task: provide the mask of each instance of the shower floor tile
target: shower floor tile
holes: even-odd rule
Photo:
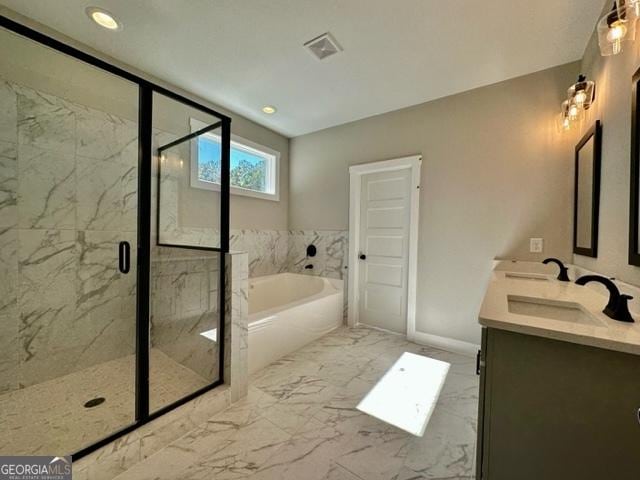
[[[341,328],[252,375],[248,397],[234,404],[165,448],[117,476],[115,480],[237,480],[367,480],[474,479],[478,392],[478,378],[475,374],[475,359],[411,343],[399,336],[361,327],[353,329]],[[357,410],[356,406],[405,351],[450,363],[449,373],[423,437],[417,437]]]
[[[5,394],[0,397],[0,455],[56,455],[69,454],[126,426],[133,422],[135,406],[135,356],[131,355],[93,366],[71,374]],[[159,350],[150,349],[150,407],[152,411],[171,403],[210,383],[191,370],[179,364]],[[85,401],[104,396],[105,402],[93,408],[84,408]]]

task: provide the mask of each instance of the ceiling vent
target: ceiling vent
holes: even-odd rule
[[[314,56],[320,60],[323,60],[330,56],[342,51],[342,48],[331,34],[327,32],[309,41],[304,44]]]

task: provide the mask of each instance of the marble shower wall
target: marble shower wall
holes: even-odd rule
[[[135,257],[130,275],[121,275],[117,270],[117,244],[124,239],[135,246],[137,223],[137,124],[57,97],[0,79],[0,278],[0,393],[9,391],[63,375],[109,360],[133,353],[135,332]]]
[[[218,328],[219,253],[203,251],[162,247],[152,248],[151,273],[151,330],[150,335],[152,347],[159,349],[175,361],[192,370],[209,382],[218,379],[218,343],[200,334]]]

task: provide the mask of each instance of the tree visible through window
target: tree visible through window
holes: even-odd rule
[[[231,186],[263,193],[275,193],[269,191],[269,162],[271,155],[255,153],[250,149],[233,142],[230,154],[230,180]],[[221,148],[218,140],[211,137],[203,136],[198,139],[198,179],[205,182],[220,183]]]

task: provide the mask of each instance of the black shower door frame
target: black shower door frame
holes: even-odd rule
[[[180,94],[152,82],[137,75],[4,16],[0,14],[0,26],[5,29],[129,81],[138,85],[138,175],[137,264],[136,335],[136,369],[135,422],[72,454],[72,460],[77,460],[224,383],[225,294],[227,286],[225,280],[225,256],[229,251],[230,156],[231,118]],[[153,151],[152,146],[153,93],[159,93],[178,102],[218,118],[221,130],[221,174],[220,247],[182,247],[193,249],[203,249],[220,253],[219,264],[218,312],[219,330],[219,373],[218,380],[154,412],[149,412],[149,355],[151,224],[152,200],[151,192]]]

